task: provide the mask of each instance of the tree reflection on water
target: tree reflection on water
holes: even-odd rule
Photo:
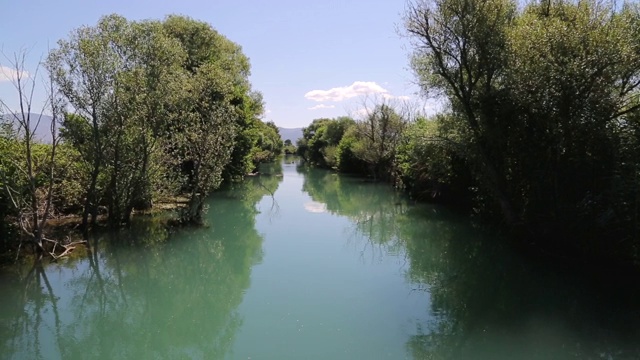
[[[140,217],[130,228],[96,235],[91,242],[91,250],[86,258],[31,269],[24,278],[6,275],[8,281],[0,281],[4,288],[0,306],[0,353],[9,358],[51,359],[136,358],[225,358],[243,320],[236,310],[249,286],[251,267],[262,259],[262,238],[255,228],[256,203],[264,196],[275,191],[282,179],[275,175],[251,179],[213,196],[206,218],[209,227],[167,230],[164,221],[157,217]]]
[[[393,193],[386,184],[372,184],[365,181],[301,167],[297,170],[305,174],[304,189],[316,202],[326,204],[327,211],[350,218],[355,230],[365,241],[360,251],[380,254],[404,254],[409,265],[406,274],[407,280],[415,285],[414,289],[428,291],[431,301],[427,309],[430,321],[418,324],[407,344],[407,349],[415,359],[550,359],[589,358],[634,359],[640,357],[640,305],[637,301],[637,289],[631,286],[615,286],[610,283],[603,284],[586,275],[571,273],[534,261],[509,247],[507,241],[476,227],[468,220],[438,207],[425,204],[412,204],[401,194]]]

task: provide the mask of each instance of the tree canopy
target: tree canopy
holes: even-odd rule
[[[262,95],[253,89],[249,81],[250,65],[240,46],[226,38],[207,23],[172,14],[163,20],[132,21],[115,14],[101,18],[96,25],[77,28],[51,50],[43,64],[49,75],[50,105],[56,106],[59,140],[51,144],[38,144],[30,131],[12,131],[24,127],[21,116],[3,117],[3,130],[0,142],[3,195],[0,199],[0,216],[12,223],[25,213],[9,198],[25,191],[50,194],[51,216],[82,213],[82,228],[87,229],[103,214],[114,227],[129,222],[135,210],[149,210],[157,202],[181,204],[179,220],[184,223],[202,223],[205,198],[225,181],[236,181],[255,170],[260,163],[274,160],[284,147],[275,124],[261,121],[264,107]],[[21,162],[26,152],[26,166],[48,154],[47,166],[32,173],[28,181],[21,178],[15,165]],[[24,95],[28,89],[16,83],[21,98],[28,100],[24,114],[29,114],[32,103]],[[48,183],[43,181],[37,171],[52,172]],[[31,208],[41,207],[37,198]]]

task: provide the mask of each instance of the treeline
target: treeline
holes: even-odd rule
[[[475,214],[508,228],[519,238],[553,253],[588,258],[636,262],[640,257],[640,10],[635,3],[610,4],[594,1],[541,1],[522,6],[511,0],[418,0],[409,3],[404,18],[404,31],[412,45],[412,65],[416,78],[425,94],[435,95],[446,105],[444,111],[430,118],[405,116],[384,102],[359,121],[344,118],[315,120],[306,130],[299,144],[301,155],[314,164],[391,180],[422,197],[434,197],[466,204]]]
[[[58,285],[44,286],[53,280],[49,272],[39,268],[24,274],[15,270],[16,276],[3,276],[3,310],[0,325],[0,354],[11,354],[3,357],[30,357],[35,351],[47,358],[88,359],[105,358],[138,358],[188,355],[195,347],[215,360],[223,357],[233,345],[243,320],[236,311],[251,283],[251,269],[263,259],[263,236],[256,227],[257,205],[264,196],[274,193],[283,180],[280,162],[260,165],[260,170],[275,175],[254,177],[230,185],[234,194],[240,192],[243,196],[230,196],[223,191],[213,196],[213,204],[204,216],[207,222],[215,225],[215,237],[210,229],[192,228],[177,233],[168,229],[161,217],[145,217],[137,220],[124,230],[94,233],[90,242],[92,250],[84,262],[86,268]],[[171,326],[171,340],[144,329],[164,327],[176,314],[189,320]],[[128,318],[131,322],[114,333],[103,324]],[[212,312],[204,317],[200,311],[185,311],[187,303]],[[44,349],[35,340],[49,338],[57,345]],[[108,331],[118,346],[95,341],[106,337]],[[29,287],[29,296],[23,296],[26,280],[43,286]],[[69,261],[60,266],[68,271],[77,267],[77,262]],[[84,329],[82,334],[77,334],[77,324],[98,324]],[[141,283],[154,291],[141,291]],[[142,247],[144,251],[143,257],[137,249]],[[30,311],[19,310],[32,305]],[[43,300],[31,300],[35,295]]]
[[[378,179],[392,180],[397,174],[397,165],[396,156],[402,135],[409,122],[407,114],[389,101],[383,100],[366,110],[366,115],[357,121],[350,117],[341,117],[334,119],[323,118],[314,120],[309,126],[303,129],[303,137],[297,141],[297,151],[300,156],[312,165],[327,168],[331,168],[344,172],[365,175]]]
[[[47,219],[67,214],[82,214],[82,228],[86,229],[104,214],[113,227],[129,222],[134,211],[149,209],[157,202],[182,202],[178,220],[183,223],[201,223],[205,198],[224,181],[235,181],[254,171],[259,163],[272,160],[282,152],[283,146],[275,124],[260,121],[264,108],[261,94],[253,90],[249,82],[250,64],[240,47],[220,34],[208,24],[184,17],[171,15],[163,20],[131,21],[117,15],[102,17],[96,26],[78,28],[51,50],[42,65],[46,71],[47,113],[52,115],[50,143],[39,143],[36,138],[41,121],[30,112],[35,105],[33,94],[41,80],[37,73],[26,73],[24,53],[14,56],[12,80],[18,93],[20,111],[14,112],[4,101],[3,130],[0,136],[0,214],[4,224],[14,224],[41,249]]]

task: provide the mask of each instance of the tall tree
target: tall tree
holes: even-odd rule
[[[181,113],[180,130],[171,134],[172,139],[174,159],[184,175],[181,188],[188,193],[188,206],[182,211],[181,221],[188,223],[203,223],[204,200],[210,192],[218,188],[222,181],[224,168],[230,163],[236,129],[234,121],[236,114],[228,99],[231,95],[232,83],[224,71],[213,64],[208,64],[200,67],[195,75],[185,79]]]
[[[62,104],[53,83],[48,81],[47,100],[38,114],[34,114],[34,95],[39,77],[39,65],[33,73],[28,72],[25,65],[27,52],[15,53],[12,58],[7,57],[12,72],[8,76],[11,80],[17,95],[19,110],[14,112],[8,104],[0,99],[0,105],[6,114],[9,133],[14,135],[13,139],[9,138],[9,145],[15,149],[7,154],[12,156],[1,158],[0,173],[5,194],[17,211],[20,229],[29,239],[40,259],[47,251],[43,245],[45,227],[53,212],[53,191],[57,175],[56,159],[58,144],[58,137],[56,128],[62,108]],[[51,145],[38,144],[36,134],[41,126],[42,114],[46,109],[52,116],[49,126],[51,137]],[[13,168],[13,176],[8,176],[7,168]]]
[[[161,161],[163,150],[166,145],[165,136],[169,122],[176,120],[177,95],[182,70],[181,66],[186,56],[178,41],[166,35],[159,21],[145,21],[130,23],[115,36],[114,43],[122,59],[123,67],[115,76],[114,90],[110,97],[111,105],[105,115],[108,126],[106,132],[111,140],[105,148],[108,160],[109,178],[105,194],[109,209],[109,219],[114,224],[128,222],[134,208],[150,208],[156,187],[164,187],[160,178],[166,165]]]
[[[353,129],[356,141],[352,146],[354,156],[368,165],[372,176],[377,179],[388,179],[394,176],[396,164],[395,163],[396,152],[402,136],[405,126],[409,121],[408,111],[400,109],[400,111],[385,99],[379,103],[365,108],[366,113],[361,120],[358,121]]]
[[[84,161],[91,162],[91,180],[87,186],[83,223],[86,227],[90,213],[94,222],[98,205],[106,205],[112,226],[128,222],[134,209],[149,208],[155,198],[161,195],[174,196],[188,194],[190,204],[182,220],[188,222],[201,222],[204,198],[219,186],[222,177],[234,179],[252,170],[257,149],[278,134],[259,120],[263,107],[261,94],[251,90],[249,80],[249,62],[239,46],[220,34],[208,24],[185,17],[172,15],[161,21],[130,21],[116,14],[101,19],[96,26],[80,28],[72,33],[70,39],[61,41],[49,57],[48,66],[76,114],[67,116],[63,133],[65,139],[82,153]],[[270,151],[282,151],[279,141],[268,146]],[[89,132],[92,136],[91,142],[84,139]]]
[[[439,123],[438,137],[456,145],[451,147],[474,176],[468,187],[474,189],[478,210],[490,215],[498,210],[504,222],[545,233],[545,238],[553,238],[555,247],[562,245],[596,254],[637,255],[638,213],[638,174],[636,125],[640,108],[640,12],[637,4],[607,4],[596,1],[548,1],[528,4],[517,11],[515,2],[508,0],[434,0],[410,2],[406,15],[406,30],[413,43],[413,68],[424,91],[433,92],[448,99],[452,116]],[[614,246],[605,240],[612,234],[621,239]]]
[[[224,169],[224,177],[228,180],[237,180],[254,169],[254,152],[260,138],[260,117],[264,110],[263,99],[260,93],[252,90],[248,78],[250,74],[250,67],[249,60],[242,52],[242,48],[222,35],[213,28],[209,24],[183,16],[171,15],[166,18],[163,25],[167,33],[181,43],[187,54],[183,66],[190,74],[196,74],[199,68],[205,65],[209,65],[224,70],[226,78],[230,79],[232,96],[228,100],[233,107],[235,114],[232,118],[236,126],[234,141],[235,145],[232,150],[231,160]]]
[[[68,40],[60,40],[57,48],[50,53],[46,63],[47,68],[52,75],[53,80],[69,103],[77,113],[89,122],[91,133],[91,145],[84,148],[83,158],[91,160],[90,180],[86,192],[82,223],[83,228],[87,228],[89,221],[89,215],[92,215],[92,223],[96,221],[99,198],[98,179],[103,166],[105,140],[104,135],[105,112],[111,107],[110,100],[114,87],[115,75],[122,67],[121,58],[113,45],[114,35],[127,24],[126,19],[115,14],[101,19],[96,27],[82,27],[73,31]]]
[[[507,189],[507,181],[498,155],[500,131],[508,126],[500,115],[500,82],[505,68],[507,31],[515,16],[515,2],[508,0],[420,0],[409,2],[405,16],[405,27],[413,46],[412,65],[421,86],[426,92],[442,95],[448,99],[453,109],[463,115],[462,130],[468,133],[470,147],[464,155],[475,162],[474,168],[483,184],[489,191],[498,204],[506,222],[512,224],[518,221],[518,215]]]
[[[619,7],[592,1],[531,4],[525,8],[509,32],[508,69],[505,73],[505,87],[509,89],[509,96],[516,110],[513,123],[509,133],[510,142],[516,145],[506,150],[514,183],[525,184],[517,189],[524,201],[520,206],[526,219],[535,223],[545,223],[555,231],[568,230],[574,233],[578,231],[573,224],[591,224],[602,229],[591,234],[613,233],[628,241],[630,232],[628,226],[622,226],[621,219],[627,218],[629,198],[635,198],[637,184],[629,187],[631,179],[636,178],[635,172],[629,172],[629,164],[638,162],[630,160],[630,143],[625,144],[632,132],[631,118],[640,111],[640,45],[637,34],[640,29],[638,5],[623,4]],[[619,187],[626,182],[625,191]]]

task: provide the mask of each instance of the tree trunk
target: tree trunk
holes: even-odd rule
[[[93,216],[92,217],[91,222],[92,226],[96,221],[97,213],[96,194],[97,180],[99,173],[100,163],[97,159],[94,163],[93,169],[91,175],[90,185],[87,191],[84,208],[82,222],[82,229],[88,229],[89,221],[89,215]]]

